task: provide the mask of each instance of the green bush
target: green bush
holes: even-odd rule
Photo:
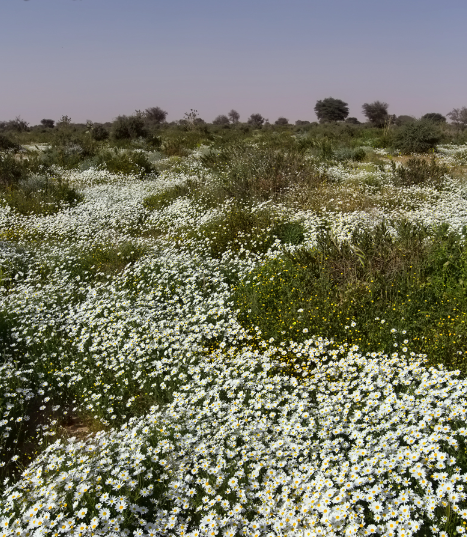
[[[9,153],[8,154],[2,153],[4,154],[0,154],[0,185],[5,186],[10,186],[18,183],[25,175],[25,167],[22,162],[18,160],[15,156]]]
[[[97,165],[106,168],[109,172],[114,173],[133,174],[143,176],[148,174],[155,173],[155,169],[144,153],[140,151],[123,152],[115,149],[114,151],[107,150],[100,153],[95,159]]]
[[[400,150],[402,154],[421,153],[425,153],[434,149],[441,139],[441,132],[436,124],[431,121],[424,120],[409,122],[402,126],[395,139],[395,147]]]
[[[415,158],[410,158],[404,165],[397,168],[393,165],[393,172],[395,176],[395,183],[400,186],[411,186],[426,183],[430,183],[436,186],[440,186],[445,181],[445,176],[449,173],[449,169],[446,165],[437,163],[434,157],[428,163],[425,159]]]
[[[112,137],[116,140],[124,140],[133,139],[146,136],[147,132],[145,126],[144,118],[140,115],[136,114],[137,115],[127,116],[123,115],[117,117],[112,126]]]
[[[355,232],[351,243],[338,244],[327,231],[323,231],[315,249],[303,249],[269,260],[246,275],[233,291],[234,304],[239,310],[239,319],[243,326],[252,331],[259,326],[264,340],[274,337],[276,343],[307,340],[310,335],[333,339],[336,344],[357,344],[362,352],[402,352],[406,344],[415,352],[427,354],[432,364],[442,363],[451,369],[460,369],[466,375],[467,365],[463,357],[467,349],[467,296],[465,289],[467,278],[467,251],[463,236],[448,231],[446,227],[439,228],[432,240],[428,240],[427,230],[419,226],[402,224],[395,239],[383,224],[373,231]]]
[[[253,199],[260,200],[273,199],[282,194],[294,185],[299,184],[309,187],[316,186],[324,181],[325,177],[316,168],[314,164],[298,146],[291,146],[284,150],[275,147],[275,142],[254,146],[242,143],[234,143],[222,148],[217,152],[211,152],[202,159],[203,163],[218,172],[225,196],[241,200]],[[282,140],[278,140],[279,146]]]
[[[0,134],[0,151],[9,150],[19,150],[19,145],[12,140],[8,137],[2,134]]]
[[[164,208],[172,204],[177,198],[185,196],[190,194],[191,190],[191,184],[185,184],[183,185],[177,185],[171,188],[165,190],[157,194],[152,195],[147,197],[143,200],[143,205],[146,209],[151,210],[159,210]]]
[[[305,236],[305,229],[300,222],[280,222],[274,226],[272,230],[272,234],[279,239],[282,243],[287,244],[298,245],[303,243]]]
[[[34,214],[52,214],[57,212],[65,206],[71,207],[83,200],[83,196],[66,182],[59,179],[52,179],[46,176],[37,176],[24,179],[17,183],[6,188],[0,193],[0,197],[10,206],[20,213],[25,215]]]
[[[361,148],[355,148],[355,149],[343,147],[338,149],[334,151],[333,156],[336,160],[341,161],[345,161],[349,160],[357,162],[361,162],[365,160],[366,154],[365,150]]]
[[[96,141],[103,141],[109,138],[109,132],[105,128],[103,125],[97,124],[92,127],[91,132],[91,137]]]

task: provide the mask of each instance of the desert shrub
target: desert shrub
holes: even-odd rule
[[[82,201],[83,197],[80,193],[66,182],[59,179],[53,179],[46,176],[31,176],[20,181],[16,184],[4,189],[0,194],[1,198],[11,207],[23,215],[36,214],[42,215],[56,213],[65,206],[71,207]]]
[[[411,158],[402,166],[396,168],[393,162],[393,171],[395,178],[395,184],[402,186],[411,186],[425,183],[429,183],[440,186],[445,180],[445,176],[450,172],[446,165],[437,163],[434,157],[429,162],[420,158]]]
[[[181,136],[176,137],[172,137],[164,140],[160,146],[165,155],[169,157],[174,156],[185,156],[189,153],[185,145],[185,138]]]
[[[341,161],[351,160],[357,162],[361,162],[365,160],[366,154],[365,150],[361,148],[353,148],[355,149],[343,147],[335,150],[333,155],[336,160]]]
[[[304,242],[305,234],[305,229],[300,222],[280,222],[275,224],[272,230],[272,234],[280,240],[282,244],[287,244],[298,245]]]
[[[5,186],[9,186],[18,183],[25,175],[25,167],[22,162],[15,158],[15,156],[9,153],[0,154],[0,185]]]
[[[146,253],[147,248],[132,242],[124,242],[117,244],[104,244],[94,246],[85,252],[78,252],[76,256],[73,260],[69,269],[71,275],[85,278],[96,275],[99,273],[110,274],[119,272],[127,266],[134,263]]]
[[[102,125],[98,124],[92,127],[91,132],[91,137],[96,141],[101,141],[105,140],[109,137],[109,133],[106,128]]]
[[[131,174],[143,176],[148,174],[155,173],[155,169],[145,154],[139,151],[125,152],[115,150],[113,151],[107,150],[98,154],[96,158],[97,165],[105,168],[112,173],[116,173]]]
[[[190,194],[192,185],[193,184],[188,183],[181,185],[177,185],[173,187],[167,189],[159,193],[146,197],[143,201],[143,205],[146,209],[151,210],[159,210],[164,208],[172,204],[177,198],[185,196]]]
[[[397,237],[393,236],[383,224],[372,231],[367,230],[355,232],[350,243],[338,244],[327,230],[322,231],[315,249],[302,249],[265,262],[251,271],[234,289],[233,296],[243,326],[254,331],[258,326],[265,340],[272,337],[278,342],[307,340],[311,334],[331,339],[337,344],[357,344],[361,351],[405,352],[403,347],[410,344],[411,350],[429,355],[431,363],[442,363],[449,367],[467,372],[467,365],[462,356],[467,349],[467,330],[464,313],[467,309],[467,297],[464,283],[467,279],[467,252],[463,237],[444,228],[439,229],[432,240],[428,240],[428,230],[412,224],[401,224]]]
[[[122,115],[117,117],[112,126],[112,137],[116,140],[120,140],[133,139],[146,136],[147,132],[145,126],[144,118],[141,115],[138,114],[129,116]]]
[[[435,148],[441,139],[441,133],[437,125],[431,121],[422,120],[424,121],[415,121],[404,124],[401,128],[395,139],[395,144],[402,154],[421,153],[425,153]]]
[[[19,145],[6,135],[0,134],[0,151],[11,150],[17,150],[19,149]]]
[[[212,167],[219,173],[221,184],[226,196],[241,200],[252,199],[265,200],[277,197],[295,184],[303,184],[309,186],[315,186],[325,180],[324,176],[315,168],[313,163],[306,157],[305,153],[297,148],[291,148],[286,151],[275,148],[273,144],[269,145],[254,146],[234,143],[220,150],[216,155],[210,154],[202,161],[207,165]]]
[[[234,203],[219,217],[189,233],[189,236],[206,244],[212,257],[219,258],[227,251],[238,252],[242,250],[257,253],[264,253],[274,242],[276,238],[272,231],[275,221],[273,216],[268,210],[254,211],[248,204]]]

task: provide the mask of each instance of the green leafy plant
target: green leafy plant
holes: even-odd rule
[[[407,123],[401,127],[401,130],[397,134],[395,140],[395,144],[402,154],[421,153],[425,153],[434,149],[441,139],[441,133],[438,126],[431,121],[422,120],[424,121],[415,121]]]

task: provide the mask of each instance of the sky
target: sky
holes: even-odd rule
[[[57,119],[67,114],[73,122],[104,122],[158,105],[168,112],[167,121],[175,121],[194,108],[206,122],[235,108],[244,122],[253,113],[259,113],[272,122],[281,116],[291,120],[317,120],[313,109],[318,99],[333,97],[348,102],[351,116],[364,120],[361,104],[378,100],[389,104],[389,114],[419,116],[429,112],[448,113],[451,109],[467,106],[467,33],[467,0],[50,0],[0,0],[0,120],[9,120],[19,116],[33,125],[45,118]]]

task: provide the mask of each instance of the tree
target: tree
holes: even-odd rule
[[[230,122],[228,117],[225,115],[219,115],[213,120],[213,124],[216,125],[229,125]]]
[[[146,118],[147,119],[153,123],[160,124],[164,122],[165,121],[168,114],[167,112],[163,110],[159,107],[150,107],[152,108],[147,108],[144,113],[144,114]]]
[[[372,103],[366,103],[362,105],[363,113],[371,123],[378,127],[383,127],[390,118],[387,110],[388,108],[388,104],[380,101],[376,101]]]
[[[280,117],[275,121],[275,125],[284,126],[288,125],[289,123],[288,119],[284,117]]]
[[[320,123],[332,122],[337,121],[343,121],[347,117],[349,113],[348,104],[341,100],[330,97],[317,101],[314,110],[317,116]]]
[[[118,116],[114,122],[112,128],[112,135],[115,140],[132,139],[146,136],[147,134],[144,123],[144,120],[141,114],[137,112],[131,116]]]
[[[94,140],[98,141],[102,141],[108,138],[109,137],[109,133],[108,132],[103,125],[99,124],[94,124],[92,127],[91,131],[91,136]]]
[[[310,122],[306,120],[297,120],[295,123],[296,126],[301,126],[310,125]]]
[[[353,117],[348,117],[345,121],[346,123],[351,124],[356,124],[354,125],[360,124],[360,122],[357,118]]]
[[[446,117],[439,113],[428,113],[424,115],[423,115],[421,119],[431,121],[437,123],[446,123]]]
[[[401,115],[396,118],[395,123],[397,126],[401,126],[407,123],[408,123],[416,121],[416,120],[413,116],[405,115]]]
[[[231,123],[235,124],[239,122],[240,115],[236,110],[232,109],[228,114],[228,116],[230,120]]]
[[[69,116],[65,115],[63,115],[59,120],[56,125],[57,127],[62,128],[68,128],[71,124],[71,119]]]
[[[18,116],[13,120],[12,120],[5,122],[1,122],[1,130],[9,130],[18,132],[22,132],[29,131],[29,124],[19,116]]]
[[[463,129],[467,126],[467,107],[460,108],[462,109],[455,108],[450,112],[447,115],[450,119],[452,123],[458,127],[458,128]]]
[[[255,128],[261,128],[265,121],[266,121],[264,117],[261,114],[257,113],[255,114],[251,114],[251,115],[247,122]]]
[[[45,127],[48,128],[54,128],[55,121],[52,119],[42,119],[40,123]]]
[[[424,153],[434,149],[441,139],[441,133],[438,125],[430,121],[421,120],[409,122],[402,126],[396,137],[395,142],[396,147],[404,154],[419,153]]]

